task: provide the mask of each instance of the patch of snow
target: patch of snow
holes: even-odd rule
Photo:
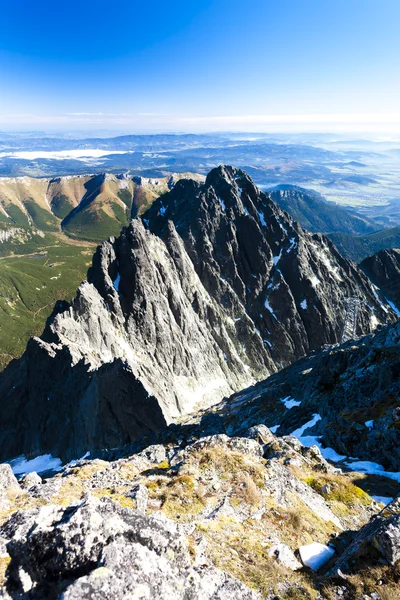
[[[264,214],[260,212],[256,213],[258,214],[259,219],[262,226],[267,226],[267,224],[265,220]]]
[[[278,319],[269,303],[268,299],[266,299],[264,303],[265,308],[272,314],[277,321],[278,321]]]
[[[159,211],[160,215],[163,216],[164,216],[165,213],[167,209],[167,207],[164,207],[162,206]]]
[[[304,433],[308,428],[312,428],[316,423],[322,419],[322,417],[318,414],[314,414],[312,419],[299,428],[292,432],[290,435],[294,436],[301,440],[302,437]]]
[[[400,472],[390,472],[385,470],[383,466],[377,463],[372,462],[368,461],[353,461],[351,462],[345,462],[346,466],[352,470],[373,475],[383,476],[396,481],[400,483]]]
[[[9,462],[15,475],[23,475],[34,471],[39,474],[46,471],[51,470],[59,471],[63,465],[61,459],[52,457],[52,454],[44,454],[28,461],[24,455],[17,457]]]
[[[287,253],[291,252],[297,245],[296,238],[295,239],[294,237],[289,239],[290,245],[291,246],[287,249]]]
[[[310,568],[314,571],[318,571],[322,566],[332,558],[336,551],[331,547],[317,542],[313,542],[313,543],[300,547],[299,551],[302,562],[304,565]]]
[[[313,368],[308,368],[310,369],[307,369],[301,372],[303,373],[300,374],[305,375],[306,375],[310,373],[311,371],[312,373]]]
[[[149,219],[144,219],[143,217],[143,221],[148,228],[149,225]]]
[[[370,318],[370,323],[372,331],[373,330],[375,330],[377,326],[378,326],[380,322],[379,321],[375,315],[376,314],[372,314]]]
[[[320,449],[322,456],[327,460],[334,462],[339,462],[345,460],[347,457],[344,455],[339,455],[333,448],[327,447],[323,447],[320,441],[323,436],[304,436],[304,432],[309,428],[313,427],[320,419],[321,421],[321,416],[317,414],[313,414],[313,419],[308,422],[304,425],[291,433],[290,435],[297,437],[302,444],[307,447],[316,446]]]
[[[393,498],[389,497],[379,496],[372,496],[370,497],[378,503],[386,505],[385,506],[389,504],[389,503],[393,501]]]
[[[223,200],[219,197],[218,198],[218,199],[222,208],[225,213],[226,210],[226,206]]]
[[[301,401],[296,401],[290,396],[288,396],[285,398],[279,400],[284,404],[287,409],[292,409],[290,408],[296,407],[301,405]]]
[[[281,425],[277,425],[269,428],[272,433],[275,434],[278,429],[280,426]]]
[[[318,278],[314,273],[310,278],[311,284],[312,284],[314,288],[318,286],[320,284],[320,280]]]
[[[282,247],[278,256],[274,256],[273,258],[273,262],[275,266],[276,266],[281,257],[282,253]]]
[[[365,426],[370,430],[373,429],[374,421],[375,420],[370,420],[365,422]]]
[[[320,261],[325,265],[328,270],[329,274],[334,277],[337,281],[341,282],[343,281],[342,277],[338,274],[339,268],[333,265],[330,260],[328,254],[325,249],[326,248],[321,249],[320,247],[315,244],[310,245],[314,248],[315,254]]]
[[[373,284],[372,285],[372,291],[377,301],[380,305],[383,310],[387,313],[388,311],[387,307],[383,304],[377,292],[378,288]]]
[[[287,229],[283,226],[279,218],[277,220],[280,227],[283,232],[287,235],[288,235]]]
[[[301,308],[304,310],[308,309],[307,308],[307,301],[305,298],[300,304]]]

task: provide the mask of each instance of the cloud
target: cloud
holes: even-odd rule
[[[75,112],[49,115],[31,114],[0,114],[0,126],[9,128],[36,127],[90,128],[99,127],[133,131],[172,131],[201,132],[210,131],[273,132],[304,132],[383,133],[400,134],[400,113],[363,113],[325,114],[321,113],[305,114],[260,114],[238,115],[171,115],[153,112],[132,113]]]

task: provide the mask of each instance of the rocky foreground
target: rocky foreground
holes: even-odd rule
[[[27,474],[17,483],[9,465],[1,465],[0,558],[1,597],[11,599],[170,599],[235,600],[265,598],[269,600],[393,600],[398,598],[400,545],[400,506],[395,502],[383,509],[363,489],[363,475],[342,472],[325,461],[317,447],[305,448],[295,437],[276,438],[267,427],[260,425],[251,428],[240,437],[213,435],[190,441],[178,438],[167,444],[150,446],[135,454],[108,461],[87,459],[66,465],[58,474]]]

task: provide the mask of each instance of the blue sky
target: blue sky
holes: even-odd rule
[[[52,0],[2,2],[0,25],[0,129],[94,130],[105,129],[130,132],[141,131],[400,131],[400,2],[396,0],[152,0],[138,2],[134,0]]]

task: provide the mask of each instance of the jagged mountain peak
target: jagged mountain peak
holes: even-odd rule
[[[43,338],[34,338],[20,361],[13,361],[0,377],[0,397],[6,405],[0,439],[3,459],[18,454],[47,452],[70,459],[107,443],[116,443],[120,436],[129,441],[159,425],[178,420],[183,414],[211,404],[264,378],[318,347],[339,342],[346,318],[346,297],[361,297],[355,334],[369,333],[379,322],[391,322],[395,314],[378,299],[370,281],[353,265],[342,258],[328,238],[306,232],[252,183],[247,174],[234,168],[222,166],[211,171],[203,185],[191,180],[179,182],[143,215],[143,220],[135,219],[115,238],[111,238],[96,249],[87,282],[81,285],[73,302],[51,318]],[[38,423],[53,423],[52,435]],[[158,412],[157,423],[151,424],[155,405]]]

